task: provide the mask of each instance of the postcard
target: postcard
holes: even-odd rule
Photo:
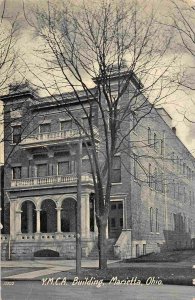
[[[0,127],[1,221],[1,300],[69,299],[168,299],[194,300],[195,270],[195,69],[195,5],[194,1],[176,0],[151,1],[135,0],[96,1],[34,0],[0,0]]]

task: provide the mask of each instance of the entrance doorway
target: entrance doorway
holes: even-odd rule
[[[110,206],[109,223],[109,238],[113,238],[117,239],[119,236],[123,228],[123,202],[121,201],[111,201]]]

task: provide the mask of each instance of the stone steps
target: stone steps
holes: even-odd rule
[[[113,245],[115,244],[116,240],[114,239],[108,239],[107,242],[107,258],[110,259],[116,259],[116,257],[114,255],[114,249]],[[95,245],[90,253],[88,257],[88,259],[96,259],[96,261],[99,257],[98,244],[97,240],[95,244]]]

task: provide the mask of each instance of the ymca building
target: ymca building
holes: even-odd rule
[[[3,233],[1,237],[2,259],[8,258],[8,248],[12,259],[31,259],[43,254],[46,250],[65,258],[74,258],[76,249],[76,212],[77,190],[77,150],[78,141],[84,140],[81,158],[82,163],[81,180],[81,229],[82,251],[83,257],[90,257],[97,246],[97,237],[98,233],[95,214],[93,179],[87,154],[85,143],[91,144],[89,136],[78,130],[73,119],[65,113],[63,106],[68,104],[77,118],[82,119],[84,125],[86,121],[82,112],[81,105],[74,96],[68,95],[68,102],[63,102],[60,96],[57,102],[51,97],[39,97],[29,84],[25,83],[17,89],[17,85],[11,85],[8,94],[1,97],[4,105],[4,167],[2,168],[1,193]],[[116,155],[113,168],[111,200],[107,232],[110,249],[114,257],[125,258],[134,257],[153,252],[158,252],[169,249],[188,249],[194,247],[195,229],[195,159],[178,137],[170,116],[163,108],[157,109],[153,108],[148,116],[140,121],[128,137],[129,149],[120,152]],[[94,104],[93,119],[93,125],[96,145],[101,148],[103,144],[101,132],[101,121],[98,115],[99,111]],[[88,101],[80,90],[79,95],[83,105],[87,107]],[[134,115],[129,122],[134,123]],[[90,91],[97,93],[95,87]],[[128,96],[128,92],[124,97],[124,101]]]

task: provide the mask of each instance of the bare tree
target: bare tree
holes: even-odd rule
[[[102,269],[107,267],[106,246],[106,230],[109,214],[115,158],[116,154],[125,151],[129,153],[130,142],[129,138],[130,134],[143,119],[151,112],[154,107],[176,91],[178,87],[175,79],[179,75],[173,72],[176,57],[167,60],[172,39],[170,31],[166,30],[158,23],[153,8],[149,12],[143,2],[133,1],[113,2],[101,1],[98,3],[83,3],[79,8],[71,4],[66,5],[56,8],[54,3],[48,2],[47,10],[37,9],[31,20],[27,17],[28,22],[34,28],[39,39],[39,47],[36,51],[36,55],[42,63],[29,69],[40,83],[40,87],[47,91],[60,109],[63,101],[63,111],[71,117],[80,131],[90,161],[94,186],[96,218],[99,236],[99,267]],[[85,122],[71,111],[71,105],[75,100],[80,104],[81,110],[88,122]],[[98,113],[98,120],[94,120],[94,112]],[[99,135],[94,125],[98,123]]]
[[[173,13],[171,17],[172,21],[170,26],[175,30],[176,34],[178,34],[179,38],[177,42],[179,50],[183,53],[188,55],[192,63],[195,56],[195,6],[193,6],[192,2],[181,0],[172,0],[171,2],[173,5]],[[192,95],[195,90],[195,85],[194,76],[195,68],[193,63],[188,65],[185,69],[185,76],[180,84],[183,89],[188,95]],[[184,115],[184,119],[191,123],[194,123],[193,117],[188,115],[189,113],[184,110],[180,113]],[[192,104],[195,104],[192,97]]]
[[[14,17],[9,15],[7,9],[6,0],[1,2],[0,13],[0,95],[4,94],[7,90],[7,86],[13,78],[17,65],[18,52],[16,50],[16,45],[19,28],[18,19],[17,15]],[[2,146],[5,140],[4,131],[4,114],[3,109],[4,108],[0,107],[0,132],[1,130],[0,137],[0,142]],[[2,214],[2,223],[4,218],[4,203],[3,190],[1,196]],[[1,188],[3,189],[4,173],[3,167],[1,170]],[[2,162],[2,164],[7,162]]]

